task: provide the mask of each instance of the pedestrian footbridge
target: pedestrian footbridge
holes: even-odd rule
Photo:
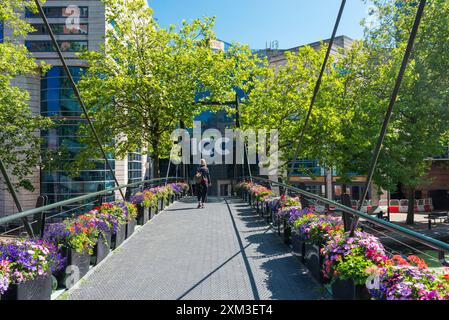
[[[242,200],[235,198],[210,198],[204,209],[196,209],[196,198],[187,197],[171,205],[145,225],[141,227],[125,242],[98,265],[90,270],[86,276],[60,298],[73,300],[134,299],[162,299],[166,300],[201,299],[251,300],[276,299],[288,300],[305,299],[315,300],[328,298],[325,291],[308,273],[278,235]]]

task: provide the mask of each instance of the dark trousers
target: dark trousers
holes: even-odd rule
[[[208,186],[205,184],[200,183],[202,184],[196,184],[197,194],[198,202],[200,202],[200,201],[204,203],[205,202],[208,191]]]

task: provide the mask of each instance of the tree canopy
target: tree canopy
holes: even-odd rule
[[[341,51],[329,61],[311,117],[300,158],[316,159],[323,166],[336,167],[342,183],[350,181],[350,173],[366,174],[405,50],[417,8],[417,2],[390,0],[377,0],[372,2],[370,24],[366,23],[364,41],[355,41],[351,47]],[[394,191],[399,183],[407,189],[410,196],[410,204],[414,202],[414,189],[428,181],[427,175],[432,162],[428,158],[445,152],[448,142],[449,115],[447,111],[448,99],[448,42],[449,30],[448,25],[449,5],[445,0],[428,2],[412,54],[401,88],[374,177],[374,183],[387,190]],[[291,160],[310,101],[311,94],[323,60],[326,43],[318,51],[306,46],[297,53],[286,52],[287,64],[271,71],[258,79],[247,104],[242,118],[245,126],[263,128],[274,127],[280,130],[280,148],[285,161]],[[408,222],[413,224],[413,206],[410,206]]]
[[[214,18],[205,17],[189,23],[185,21],[178,27],[173,25],[167,28],[161,28],[153,17],[153,12],[146,5],[144,0],[125,1],[121,0],[106,0],[106,21],[111,27],[107,30],[104,50],[100,52],[87,52],[82,55],[88,62],[90,67],[79,83],[83,99],[89,107],[90,114],[95,120],[95,125],[107,148],[119,158],[134,150],[143,150],[149,152],[155,161],[155,171],[158,175],[158,159],[168,156],[170,148],[170,133],[179,126],[182,120],[187,127],[192,124],[194,116],[204,109],[197,101],[206,100],[222,102],[234,99],[234,88],[238,87],[244,90],[249,90],[252,72],[258,65],[258,59],[252,55],[248,47],[235,44],[226,52],[211,49],[210,41],[216,39],[213,32]],[[88,128],[84,141],[89,147],[78,157],[84,167],[86,160],[95,156],[96,152]]]

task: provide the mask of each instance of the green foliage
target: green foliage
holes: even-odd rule
[[[137,218],[138,213],[137,208],[135,205],[130,202],[126,202],[126,204],[128,211],[128,222],[129,222]]]
[[[366,258],[360,247],[351,254],[339,259],[335,265],[334,270],[340,279],[344,280],[351,279],[357,284],[361,285],[365,284],[368,274],[366,270],[370,267],[376,266],[371,260]]]
[[[22,17],[26,9],[36,13],[37,9],[34,0],[3,0],[0,9],[0,21],[3,21],[5,26],[6,27],[11,30],[14,37],[22,36],[26,36],[28,32],[34,31],[30,24],[25,21]],[[40,1],[42,5],[46,1],[41,1]]]
[[[415,188],[429,182],[427,174],[432,162],[427,160],[430,156],[443,154],[448,144],[449,115],[447,108],[449,101],[449,77],[447,71],[449,67],[449,53],[447,39],[449,35],[448,25],[449,3],[443,0],[427,2],[424,16],[419,29],[414,48],[401,88],[388,131],[375,176],[376,183],[391,191],[397,183],[402,183],[412,196],[412,204]],[[366,32],[366,43],[371,52],[371,60],[387,61],[378,73],[379,80],[388,85],[388,99],[393,87],[392,82],[396,77],[405,49],[417,7],[417,3],[403,2],[399,6],[397,1],[374,1],[376,24]],[[384,95],[379,98],[372,91],[371,100],[380,107],[379,113],[383,113],[387,105]],[[406,222],[413,223],[412,205]],[[390,66],[389,70],[384,68]]]
[[[113,26],[107,30],[105,52],[88,52],[82,55],[88,62],[91,67],[79,83],[83,99],[89,107],[89,113],[95,120],[95,126],[107,150],[115,153],[117,159],[124,156],[130,151],[145,150],[156,160],[162,157],[168,157],[171,145],[170,134],[183,121],[186,127],[192,126],[193,117],[206,108],[196,103],[195,98],[198,92],[210,92],[208,99],[221,102],[235,99],[233,86],[237,85],[245,89],[249,88],[250,70],[256,67],[257,60],[250,59],[251,53],[247,47],[234,45],[229,52],[215,51],[209,47],[209,41],[215,39],[212,29],[214,25],[214,18],[196,19],[190,23],[184,21],[180,27],[171,26],[167,28],[160,27],[153,17],[151,9],[147,7],[144,0],[133,0],[129,1],[119,0],[105,0],[107,24],[113,22]],[[82,141],[89,146],[79,157],[80,166],[85,166],[88,159],[100,156],[94,143],[89,129],[85,128],[82,135],[86,136]]]
[[[350,182],[350,172],[367,173],[373,151],[401,64],[417,8],[417,2],[389,0],[374,0],[369,23],[365,20],[365,41],[355,41],[351,47],[337,53],[328,63],[304,140],[300,158],[316,159],[323,166],[336,168],[343,182]],[[448,39],[449,2],[442,0],[428,2],[418,34],[415,47],[403,80],[374,177],[375,184],[391,192],[400,183],[409,189],[411,195],[418,186],[428,182],[427,174],[432,162],[427,159],[434,155],[443,154],[448,144],[449,115],[447,108],[449,101],[449,49]],[[259,77],[243,110],[242,123],[246,128],[275,128],[279,130],[281,155],[284,161],[290,160],[296,146],[323,59],[326,45],[317,50],[307,47],[301,48],[298,53],[286,53],[287,61],[285,65],[269,71]],[[413,222],[411,211],[408,222]]]
[[[15,188],[22,187],[33,191],[33,186],[27,177],[33,172],[40,163],[40,145],[41,141],[38,129],[45,129],[51,125],[51,121],[43,118],[32,113],[28,104],[29,95],[26,90],[17,86],[15,80],[27,76],[39,76],[39,68],[35,61],[28,52],[24,45],[5,37],[4,42],[0,44],[0,128],[0,157],[9,171],[14,176]],[[23,36],[31,30],[31,26],[19,18],[26,8],[33,10],[33,1],[22,1],[8,0],[3,2],[0,8],[0,18],[4,23],[5,29],[12,30],[15,36]],[[41,64],[41,69],[45,72],[46,66]],[[1,182],[4,177],[0,177]]]

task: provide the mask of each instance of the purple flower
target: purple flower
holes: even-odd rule
[[[5,275],[4,276],[0,276],[0,295],[4,294],[7,290],[9,286],[9,276]]]
[[[62,223],[55,223],[51,224],[47,224],[45,227],[44,231],[43,240],[50,243],[57,244],[65,244],[66,240],[70,236],[70,232],[67,227],[66,224]]]
[[[44,276],[64,268],[65,260],[58,251],[58,248],[53,244],[46,242],[43,240],[27,240],[25,241],[17,241],[0,244],[0,260],[6,260],[10,262],[9,266],[11,279],[11,283],[20,283],[27,280],[31,280],[41,276]]]
[[[130,197],[130,202],[136,205],[141,205],[145,198],[144,194],[141,192],[139,192],[134,195]]]

